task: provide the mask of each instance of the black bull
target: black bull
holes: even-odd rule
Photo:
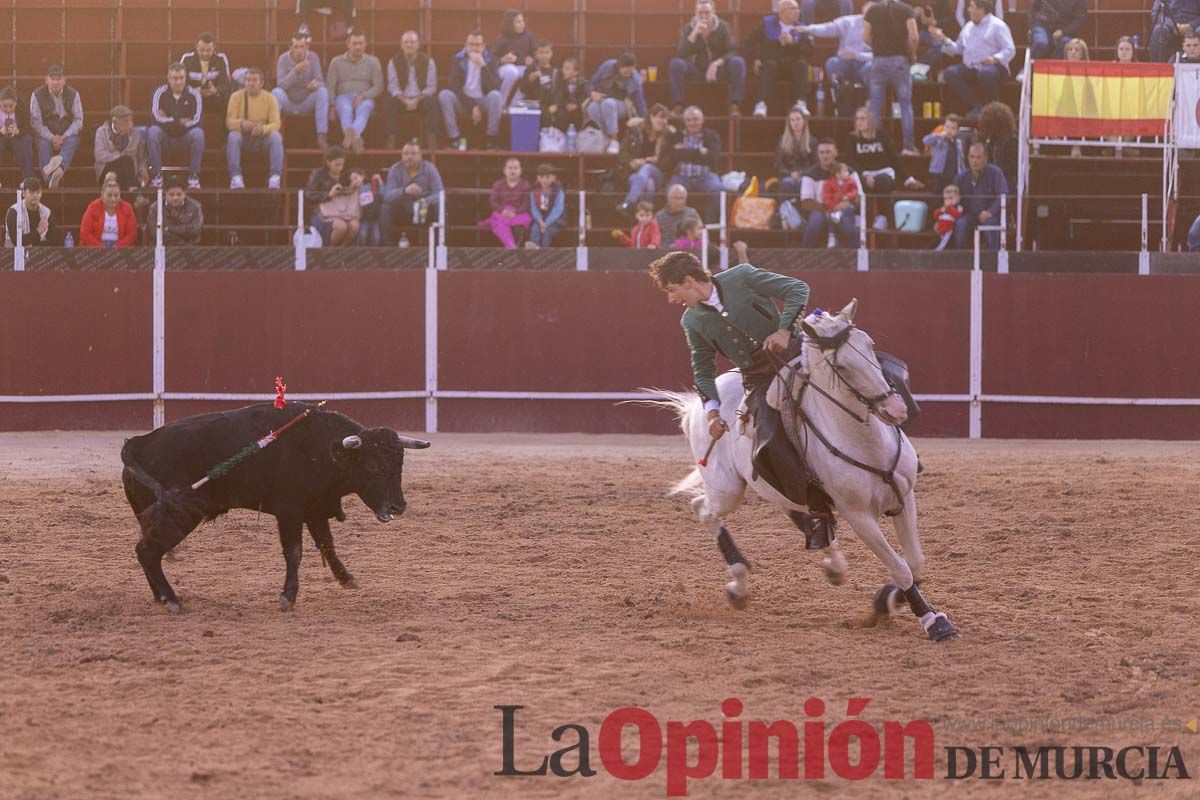
[[[344,415],[291,401],[282,410],[265,403],[232,411],[188,417],[127,441],[121,452],[125,493],[142,529],[135,551],[156,599],[177,612],[180,602],[162,571],[162,558],[204,520],[211,520],[235,507],[255,510],[275,516],[287,569],[280,604],[285,610],[295,603],[299,587],[298,571],[302,552],[302,530],[305,523],[336,578],[345,586],[355,587],[354,579],[335,554],[329,519],[345,520],[340,498],[354,493],[385,523],[406,509],[401,483],[405,448],[428,448],[429,442],[404,437],[387,428],[367,429]],[[231,470],[195,490],[191,488],[207,471],[308,409],[309,417]]]

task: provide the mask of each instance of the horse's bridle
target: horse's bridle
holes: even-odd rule
[[[877,413],[877,406],[898,392],[889,385],[889,391],[875,396],[867,396],[847,378],[842,368],[837,362],[837,353],[842,347],[847,345],[869,363],[873,364],[882,373],[882,369],[876,359],[870,358],[849,341],[850,334],[856,327],[850,323],[846,328],[832,336],[822,337],[807,322],[802,322],[800,326],[808,340],[823,353],[831,353],[831,356],[822,355],[822,358],[855,398],[864,405],[869,413]],[[865,423],[866,420],[853,412],[811,381],[807,384],[828,399],[859,422]]]

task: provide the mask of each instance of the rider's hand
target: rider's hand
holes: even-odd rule
[[[768,336],[764,341],[764,347],[770,352],[777,352],[782,353],[786,351],[790,343],[791,335],[789,331],[781,329],[776,331]]]
[[[715,410],[708,411],[708,428],[711,438],[714,440],[720,439],[728,429],[728,427],[724,420],[720,417],[719,411]]]

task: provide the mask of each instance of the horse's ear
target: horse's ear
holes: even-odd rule
[[[856,297],[852,299],[839,313],[842,316],[848,321],[852,322],[857,309],[858,302]]]

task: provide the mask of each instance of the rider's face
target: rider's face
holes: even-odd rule
[[[668,284],[664,289],[669,303],[682,305],[690,308],[706,300],[711,294],[712,288],[710,283],[701,283],[691,276],[687,276],[681,284]]]

